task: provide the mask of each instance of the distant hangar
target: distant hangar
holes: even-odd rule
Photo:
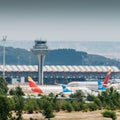
[[[67,83],[71,81],[78,81],[91,80],[104,79],[105,76],[110,69],[112,70],[111,78],[118,79],[120,78],[120,69],[118,67],[114,66],[69,66],[71,65],[67,66],[61,65],[63,66],[58,65],[54,66],[53,65],[51,66],[46,65],[43,67],[44,75],[44,84],[53,84],[55,79],[58,82],[63,83]],[[27,82],[27,77],[30,76],[31,76],[37,81],[38,76],[37,72],[38,70],[38,66],[36,65],[5,65],[5,68],[3,68],[3,65],[0,65],[0,75],[4,74],[3,73],[3,70],[5,70],[5,74],[9,81],[10,84],[13,78],[15,78],[21,82],[21,77],[23,78],[24,76],[24,82]]]

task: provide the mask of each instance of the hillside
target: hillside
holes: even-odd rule
[[[45,65],[108,65],[112,66],[112,65],[116,66],[120,68],[120,62],[117,61],[109,58],[107,58],[103,56],[93,54],[89,54],[86,52],[81,51],[77,51],[74,49],[55,49],[50,51],[49,51],[46,57],[45,61]],[[16,48],[10,47],[6,47],[6,64],[9,65],[33,65],[37,64],[37,60],[33,53],[32,52],[25,49]],[[3,49],[4,48],[0,47],[0,64],[2,64],[3,56]]]

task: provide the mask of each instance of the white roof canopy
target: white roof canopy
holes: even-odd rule
[[[50,66],[46,65],[47,66],[43,66],[43,71],[46,72],[108,72],[111,68],[112,72],[120,72],[119,68],[118,68],[115,66],[72,66],[68,65],[70,66],[66,66],[62,65],[64,66],[60,66],[56,65],[58,66],[52,66],[54,65]],[[27,71],[32,72],[36,72],[38,70],[38,66],[36,65],[31,66],[33,65],[5,65],[5,69],[4,70],[7,72],[29,72]],[[0,71],[2,72],[3,70],[3,65],[0,65]]]

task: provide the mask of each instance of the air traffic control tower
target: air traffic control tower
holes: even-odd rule
[[[46,41],[40,40],[35,40],[35,44],[31,50],[37,57],[38,61],[38,79],[39,85],[43,85],[43,66],[45,57],[48,51],[48,46],[46,45]]]

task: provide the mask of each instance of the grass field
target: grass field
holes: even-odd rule
[[[98,111],[86,112],[70,112],[70,113],[62,111],[55,113],[54,112],[55,116],[56,117],[49,119],[52,120],[111,120],[111,118],[107,118],[103,117],[101,113],[102,113],[102,110],[96,110]],[[23,115],[24,119],[25,120],[29,120],[31,118],[38,120],[48,120],[43,118],[45,117],[41,116],[43,115],[39,113],[40,114],[25,114]],[[117,120],[120,120],[120,112],[116,112],[117,114]]]

